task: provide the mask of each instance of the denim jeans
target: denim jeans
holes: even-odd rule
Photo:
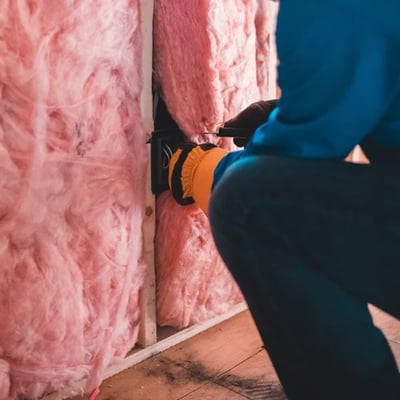
[[[400,400],[400,377],[393,354],[382,332],[374,326],[367,304],[372,304],[400,319],[400,165],[395,163],[359,165],[333,160],[295,159],[262,155],[243,158],[228,168],[214,189],[210,202],[209,218],[215,243],[224,261],[240,287],[289,400],[369,399]]]

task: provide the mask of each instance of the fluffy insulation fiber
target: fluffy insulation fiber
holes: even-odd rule
[[[138,334],[138,295],[145,272],[142,260],[141,225],[143,217],[144,183],[148,163],[138,98],[141,91],[140,61],[141,45],[139,0],[17,0],[0,0],[0,387],[0,399],[36,399],[45,393],[58,391],[67,395],[92,390],[100,381],[105,368],[117,357],[123,357],[136,342]]]
[[[211,141],[229,149],[233,149],[232,139],[218,139],[203,134],[225,120],[233,116],[252,102],[262,99],[272,98],[271,87],[275,87],[275,73],[270,67],[271,47],[275,24],[276,4],[269,0],[197,0],[188,2],[184,0],[155,0],[154,42],[155,46],[155,79],[171,115],[190,140],[197,142]],[[158,199],[158,219],[156,240],[158,283],[158,321],[160,325],[169,325],[181,328],[225,312],[242,299],[239,290],[215,249],[206,217],[195,206],[183,207],[175,205],[169,193],[164,193]]]

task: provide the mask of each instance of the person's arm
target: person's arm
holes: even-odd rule
[[[279,62],[278,73],[281,96],[278,107],[272,114],[267,122],[259,127],[241,155],[243,157],[260,154],[305,158],[327,158],[344,159],[356,145],[361,143],[366,136],[375,130],[400,87],[399,58],[393,52],[393,39],[387,36],[378,24],[365,17],[362,9],[358,10],[339,5],[334,1],[305,0],[300,2],[296,0],[285,0],[280,3],[276,36]],[[238,159],[236,155],[229,155],[218,166],[215,173],[215,185],[226,169]]]
[[[211,195],[214,178],[214,172],[217,165],[228,155],[227,151],[209,143],[200,145],[193,143],[184,143],[173,155],[170,161],[168,183],[174,198],[180,205],[187,205],[195,203],[207,216],[208,212],[208,203]],[[249,137],[233,138],[234,143],[240,147],[245,146],[252,135],[259,125],[266,121],[274,108],[276,108],[278,100],[274,99],[272,100],[260,101],[252,103],[233,118],[225,122],[224,127],[233,128],[244,128]],[[241,151],[230,153],[230,159],[233,154],[239,155]]]
[[[307,1],[286,0],[281,2],[277,27],[277,46],[280,63],[278,68],[279,84],[282,94],[279,104],[279,108],[269,121],[258,129],[246,151],[250,153],[263,151],[279,155],[309,158],[344,158],[368,134],[376,127],[397,91],[394,84],[399,82],[398,63],[396,57],[389,53],[388,38],[369,20],[363,16],[362,11],[358,14],[338,5],[333,1],[322,2],[317,0]]]
[[[216,185],[226,169],[240,158],[255,155],[272,155],[301,158],[326,158],[345,159],[352,149],[376,129],[389,105],[398,91],[400,84],[398,57],[393,56],[391,39],[384,34],[380,26],[376,25],[361,12],[339,5],[334,1],[305,0],[300,2],[296,0],[285,0],[280,3],[276,36],[279,62],[278,72],[281,95],[278,106],[271,114],[266,122],[258,128],[243,151],[226,154],[216,165],[212,187]]]

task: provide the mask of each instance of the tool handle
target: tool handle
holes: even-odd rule
[[[247,128],[227,127],[220,127],[219,129],[218,127],[216,134],[220,137],[224,137],[241,138],[246,139],[250,137],[253,133],[254,129]]]

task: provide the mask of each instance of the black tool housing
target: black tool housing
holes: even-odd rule
[[[163,100],[159,97],[156,107],[154,121],[154,130],[149,141],[151,145],[151,189],[153,194],[157,195],[164,191],[169,189],[168,182],[168,169],[170,160],[172,155],[185,141],[185,135],[179,128],[169,113]]]

